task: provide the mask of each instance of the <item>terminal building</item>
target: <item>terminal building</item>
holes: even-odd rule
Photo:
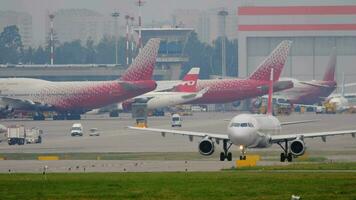
[[[356,62],[356,4],[354,5],[329,6],[240,6],[237,11],[238,19],[238,26],[237,24],[239,49],[238,53],[239,59],[239,65],[238,69],[240,77],[244,77],[253,72],[260,62],[283,40],[292,40],[293,42],[285,68],[282,75],[286,77],[292,77],[304,80],[321,79],[325,70],[328,61],[329,55],[334,46],[337,50],[337,79],[340,85],[342,73],[345,73],[346,82],[356,82],[355,64]]]

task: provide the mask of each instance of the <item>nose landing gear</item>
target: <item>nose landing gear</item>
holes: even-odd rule
[[[245,149],[243,145],[240,145],[241,155],[240,156],[240,160],[246,160],[246,154],[245,156],[246,152]]]
[[[225,158],[229,161],[233,160],[232,159],[232,154],[233,153],[229,152],[228,151],[232,145],[232,143],[229,143],[229,145],[227,144],[228,140],[223,140],[223,148],[224,152],[221,152],[220,155],[220,161],[224,161],[225,159]]]

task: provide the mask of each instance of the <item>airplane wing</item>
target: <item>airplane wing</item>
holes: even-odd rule
[[[205,88],[195,93],[192,93],[182,96],[183,99],[197,99],[202,97],[209,89],[209,87]]]
[[[149,128],[141,128],[129,126],[128,128],[130,129],[142,131],[157,132],[161,133],[163,136],[167,133],[171,134],[175,134],[187,136],[198,137],[207,137],[220,140],[229,140],[228,135],[219,134],[213,133],[197,132],[187,131],[168,129]]]
[[[307,85],[316,86],[314,87],[319,87],[330,88],[330,86],[328,85],[326,85],[314,83],[302,81],[299,81],[299,83]]]
[[[39,102],[34,102],[30,100],[26,99],[13,98],[5,97],[0,97],[0,104],[3,104],[11,107],[17,109],[28,109],[33,108],[48,109],[52,107],[51,105],[43,104]]]
[[[282,142],[287,140],[288,141],[294,140],[298,138],[311,138],[320,137],[324,140],[322,141],[326,141],[326,137],[329,136],[343,135],[350,134],[351,134],[353,138],[354,136],[355,138],[356,130],[344,130],[342,131],[337,131],[323,132],[305,133],[292,134],[284,135],[272,135],[271,138],[271,142],[274,143]]]
[[[345,84],[345,87],[349,87],[356,86],[356,83],[349,83]]]
[[[302,120],[300,121],[291,121],[283,122],[279,123],[283,126],[290,125],[298,124],[307,123],[315,122],[319,120]]]

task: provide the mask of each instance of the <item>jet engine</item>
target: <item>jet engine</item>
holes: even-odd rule
[[[214,143],[211,139],[206,137],[207,138],[202,139],[199,144],[199,150],[200,154],[205,155],[203,156],[208,156],[214,153]]]
[[[292,154],[296,156],[300,156],[304,154],[306,147],[304,141],[300,139],[295,139],[297,140],[293,140],[290,144],[290,150]]]

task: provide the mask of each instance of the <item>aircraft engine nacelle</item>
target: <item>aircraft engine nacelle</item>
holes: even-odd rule
[[[201,140],[199,144],[199,150],[200,154],[205,155],[203,156],[208,156],[214,153],[214,142],[209,138],[205,138]]]
[[[295,156],[299,156],[303,155],[306,149],[306,147],[304,141],[299,139],[295,139],[297,140],[293,140],[290,144],[290,149],[291,153]]]

